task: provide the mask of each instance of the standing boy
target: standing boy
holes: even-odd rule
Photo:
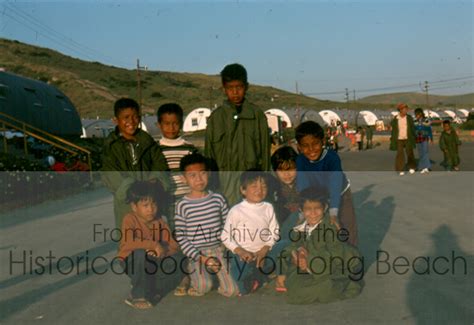
[[[446,170],[450,170],[459,171],[460,158],[458,152],[458,147],[461,143],[455,130],[451,129],[451,125],[449,120],[445,120],[443,123],[443,130],[440,137],[439,143],[440,147],[443,152],[444,156],[444,161],[443,163],[446,169]]]
[[[177,203],[175,217],[176,237],[184,253],[189,259],[189,270],[191,285],[186,294],[192,296],[201,296],[209,292],[212,288],[212,274],[216,274],[219,281],[218,293],[228,297],[238,295],[238,289],[229,272],[227,265],[224,260],[224,250],[220,240],[221,233],[228,211],[228,207],[223,195],[207,190],[209,178],[209,170],[207,158],[197,153],[183,157],[180,164],[180,168],[183,173],[183,178],[191,191]]]
[[[185,140],[180,134],[183,123],[183,110],[177,103],[168,103],[160,106],[157,112],[157,125],[160,129],[162,134],[159,144],[161,150],[166,160],[169,169],[172,173],[172,183],[169,191],[174,195],[173,201],[176,202],[182,198],[185,194],[189,192],[189,188],[180,175],[180,162],[183,157],[198,151],[197,150],[194,145]],[[174,217],[167,221],[169,221],[171,228],[174,229]]]
[[[235,63],[226,66],[221,72],[222,83],[227,100],[210,115],[207,126],[205,144],[205,155],[214,161],[220,171],[228,172],[233,171],[243,171],[251,169],[270,170],[270,150],[271,146],[268,126],[265,113],[247,101],[245,97],[248,89],[247,72],[242,65]],[[231,206],[239,201],[238,181],[239,173],[223,173],[221,177],[222,191]]]
[[[355,213],[352,201],[352,196],[350,188],[350,184],[342,169],[341,161],[337,153],[330,149],[323,148],[324,138],[324,130],[319,124],[313,121],[306,121],[299,125],[295,131],[295,135],[298,145],[299,154],[296,160],[297,172],[297,188],[300,192],[309,187],[315,187],[329,192],[329,213],[331,222],[338,227],[342,226],[347,234],[347,240],[351,245],[357,246],[357,227]]]
[[[162,153],[159,147],[150,135],[139,128],[140,120],[140,113],[138,103],[132,99],[126,98],[121,98],[114,103],[114,122],[116,126],[115,130],[105,139],[102,157],[102,178],[105,184],[114,194],[114,205],[115,223],[116,227],[121,227],[123,216],[130,211],[130,207],[126,202],[126,194],[129,187],[135,180],[146,180],[157,181],[159,178],[164,185],[168,185],[165,173],[152,173],[152,171],[165,171],[168,169],[165,158]]]
[[[397,151],[395,166],[396,171],[402,176],[405,174],[405,150],[407,157],[407,164],[410,174],[414,174],[416,166],[413,149],[415,148],[415,128],[413,118],[407,114],[408,110],[408,105],[401,103],[397,107],[399,114],[392,119],[391,123],[391,127],[390,150]]]

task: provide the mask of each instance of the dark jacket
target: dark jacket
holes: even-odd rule
[[[413,116],[406,114],[407,120],[407,148],[415,148],[416,145],[415,140],[415,130],[414,121],[412,117]],[[398,131],[399,133],[398,126],[398,115],[392,119],[391,124],[390,150],[396,151],[397,149]]]
[[[158,145],[149,134],[142,130],[138,130],[136,136],[136,141],[133,143],[120,136],[117,128],[105,139],[102,157],[102,179],[107,188],[114,194],[114,209],[116,226],[120,228],[122,218],[129,210],[129,206],[125,201],[126,197],[126,193],[130,185],[137,180],[147,180],[156,179],[160,181],[165,188],[169,187],[169,182],[167,173],[161,173],[157,172],[169,170],[166,161]],[[134,153],[132,156],[132,144],[134,147]]]

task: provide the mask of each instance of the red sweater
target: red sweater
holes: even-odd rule
[[[139,249],[151,250],[155,248],[157,243],[161,244],[166,250],[165,256],[171,256],[178,252],[179,248],[178,244],[174,239],[170,230],[166,222],[160,218],[147,223],[143,220],[131,212],[124,217],[121,230],[121,240],[117,256],[124,259],[133,251]]]

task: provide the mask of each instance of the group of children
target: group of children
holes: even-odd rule
[[[431,162],[429,157],[428,146],[429,142],[433,142],[433,137],[431,125],[421,108],[415,109],[415,120],[408,113],[409,108],[406,104],[402,103],[397,106],[399,114],[394,117],[391,123],[391,130],[390,149],[397,152],[395,163],[395,169],[401,176],[405,175],[405,153],[407,157],[406,165],[410,174],[414,174],[416,168],[422,174],[430,173],[431,167]],[[459,171],[459,158],[458,147],[461,143],[457,135],[456,131],[452,128],[449,119],[442,122],[443,129],[439,141],[439,145],[445,158],[441,164],[447,171]],[[413,151],[416,146],[419,156],[418,163],[416,163]]]
[[[125,302],[136,309],[151,308],[167,290],[174,290],[175,295],[202,296],[211,290],[217,277],[219,293],[227,297],[249,294],[274,278],[276,292],[287,292],[288,302],[300,304],[332,301],[356,296],[362,289],[362,280],[352,277],[363,269],[357,248],[357,229],[349,181],[343,172],[340,159],[334,151],[324,148],[324,130],[316,122],[304,122],[295,129],[299,154],[291,147],[281,147],[270,158],[270,138],[264,113],[245,100],[248,83],[245,68],[239,64],[230,64],[221,71],[222,82],[227,101],[210,115],[206,132],[204,155],[180,136],[183,119],[182,109],[176,104],[166,104],[157,109],[158,125],[162,132],[162,139],[157,143],[145,132],[138,128],[140,119],[138,103],[130,99],[119,99],[114,106],[116,129],[106,140],[103,156],[103,181],[114,194],[114,207],[116,226],[121,227],[122,235],[118,255],[132,283],[131,293]]]

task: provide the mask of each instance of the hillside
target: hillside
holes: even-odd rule
[[[360,99],[358,102],[370,104],[380,104],[391,105],[402,102],[408,103],[408,104],[413,106],[417,105],[422,106],[426,106],[426,95],[423,93],[393,93],[391,94],[386,94],[370,96]],[[449,96],[429,95],[429,105],[432,107],[440,106],[465,107],[474,107],[474,93],[461,95]]]
[[[73,102],[82,117],[92,117],[99,116],[103,118],[111,117],[113,101],[122,96],[137,98],[137,70],[129,70],[105,65],[98,62],[89,62],[70,57],[49,49],[28,45],[20,42],[0,38],[0,67],[7,71],[53,84],[65,93]],[[220,79],[218,75],[211,75],[167,72],[163,71],[141,71],[141,76],[143,112],[153,114],[161,104],[172,101],[181,104],[186,112],[198,107],[212,107],[221,103],[224,97],[220,84]],[[294,107],[298,105],[305,108],[324,109],[338,107],[342,108],[347,107],[356,109],[367,108],[367,105],[350,104],[318,100],[314,98],[291,93],[271,87],[251,85],[248,94],[250,100],[264,109],[275,107]]]

